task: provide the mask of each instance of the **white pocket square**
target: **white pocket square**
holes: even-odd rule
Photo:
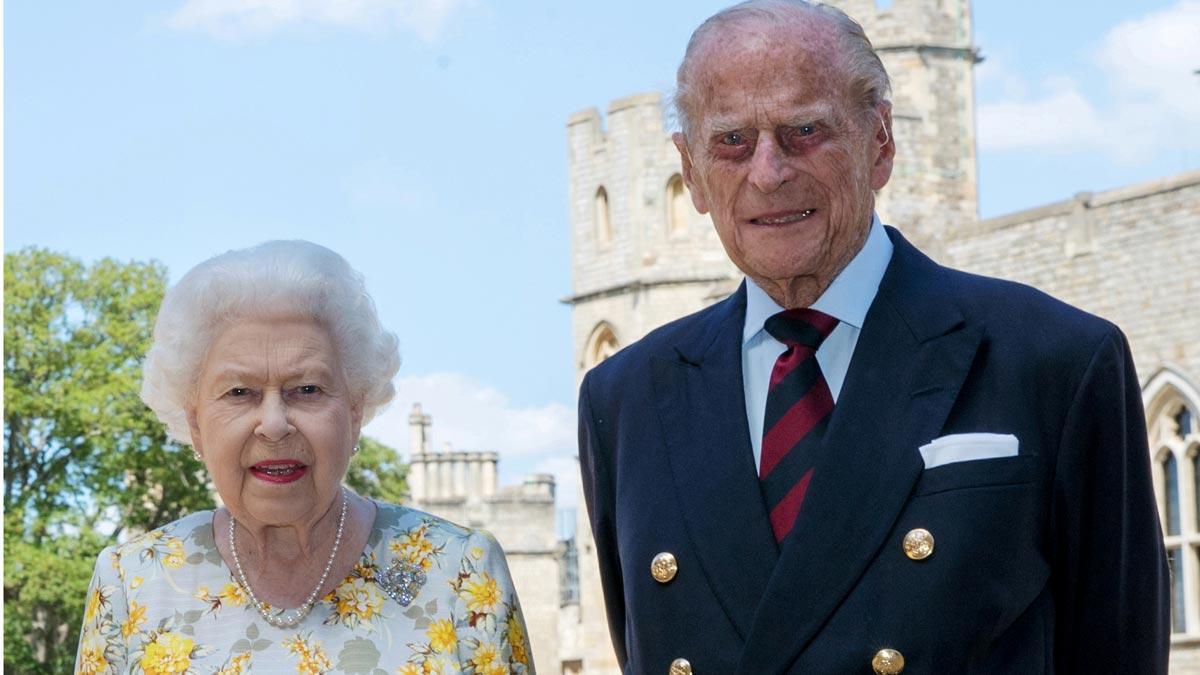
[[[919,448],[926,469],[957,462],[1017,456],[1019,447],[1018,439],[1014,435],[1008,434],[980,433],[966,433],[949,435],[937,438]]]

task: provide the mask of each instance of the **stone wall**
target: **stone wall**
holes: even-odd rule
[[[1192,382],[1200,382],[1200,172],[1190,172],[1154,182],[1096,194],[1084,194],[1067,201],[980,222],[956,234],[946,234],[944,263],[972,272],[1021,281],[1118,324],[1130,340],[1142,385],[1164,365],[1172,364]]]

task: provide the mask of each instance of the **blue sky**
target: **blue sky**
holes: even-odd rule
[[[435,443],[502,452],[502,478],[510,483],[529,471],[551,471],[570,481],[574,451],[574,397],[569,310],[557,301],[570,293],[565,121],[572,112],[636,92],[668,90],[690,30],[725,2],[534,3],[511,0],[182,0],[109,3],[24,0],[5,4],[5,250],[38,245],[84,258],[159,259],[175,278],[209,255],[275,238],[305,238],[332,247],[365,274],[385,324],[400,336],[404,361],[396,404],[367,431],[407,451],[406,412],[416,399],[433,415]],[[1200,39],[1200,0],[1109,2],[1007,0],[975,3],[975,41],[987,59],[977,70],[981,211],[988,216],[1200,167]],[[574,502],[575,486],[560,488],[564,503]]]

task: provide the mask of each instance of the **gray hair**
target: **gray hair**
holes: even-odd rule
[[[692,34],[677,73],[677,87],[674,99],[674,107],[685,138],[695,121],[691,116],[691,93],[688,80],[695,56],[711,35],[728,26],[753,19],[775,23],[795,19],[799,16],[820,16],[832,22],[838,46],[838,57],[847,77],[846,86],[864,110],[872,109],[890,97],[890,81],[885,68],[861,25],[836,6],[804,0],[747,0],[716,13],[701,24]]]
[[[330,332],[354,403],[361,406],[362,424],[366,424],[396,394],[392,382],[400,363],[397,337],[381,327],[373,301],[366,291],[363,279],[339,254],[314,243],[296,240],[267,242],[250,248],[230,251],[198,264],[166,293],[157,316],[152,345],[145,358],[141,398],[167,427],[171,438],[184,443],[192,443],[186,410],[194,403],[198,378],[212,340],[226,327],[239,320],[254,317],[301,317],[313,319]]]

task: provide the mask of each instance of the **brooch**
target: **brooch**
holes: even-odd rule
[[[426,575],[421,566],[396,559],[384,570],[377,572],[375,576],[376,582],[389,597],[403,606],[407,607],[415,598],[426,581]]]

